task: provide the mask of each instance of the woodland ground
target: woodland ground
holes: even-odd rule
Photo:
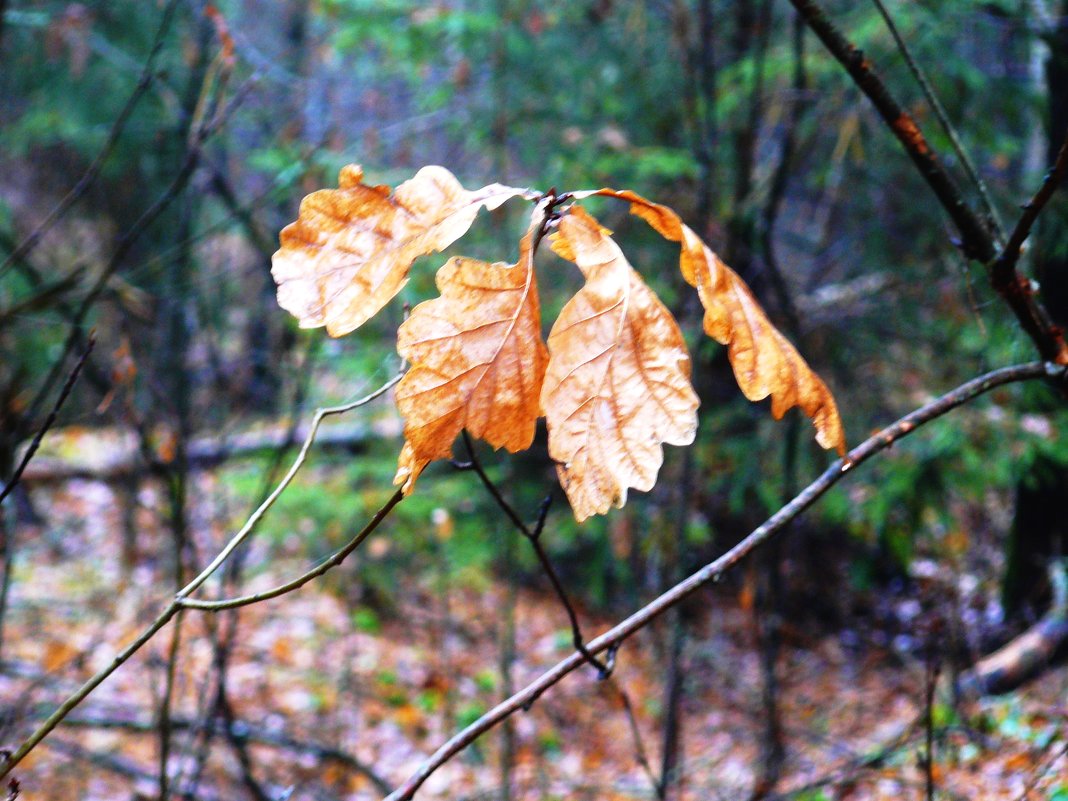
[[[488,708],[501,694],[498,645],[506,583],[499,579],[445,586],[431,577],[412,577],[384,604],[358,600],[363,562],[358,554],[341,568],[294,594],[242,610],[227,678],[236,720],[246,725],[253,776],[272,796],[299,799],[381,797],[369,779],[337,760],[322,757],[323,746],[351,754],[394,787],[452,732]],[[135,568],[121,565],[121,502],[102,482],[74,481],[59,488],[33,491],[35,506],[48,512],[46,524],[23,528],[4,645],[0,701],[8,712],[7,742],[105,662],[154,615],[169,588],[169,566],[142,541]],[[923,798],[925,665],[869,619],[813,636],[809,627],[787,625],[780,675],[788,756],[781,791],[796,798],[886,799]],[[612,681],[598,682],[590,669],[574,674],[515,720],[514,799],[633,799],[653,797],[616,689],[630,696],[650,761],[657,765],[664,661],[655,628],[625,643]],[[682,743],[683,798],[746,798],[753,785],[761,728],[760,672],[748,592],[743,584],[719,586],[691,604]],[[1061,667],[1010,696],[989,699],[955,713],[942,701],[934,705],[935,764],[933,774],[939,798],[1058,799],[1068,790],[1068,668]],[[95,799],[156,798],[157,738],[155,721],[170,637],[158,637],[100,689],[16,771],[23,799]],[[189,614],[184,623],[174,702],[176,788],[187,787],[195,764],[195,723],[207,689],[215,619]],[[554,596],[524,587],[518,599],[514,685],[520,687],[570,651],[566,619]],[[432,776],[418,798],[497,798],[500,731],[492,733]],[[244,585],[251,590],[275,584],[306,568],[306,531],[279,545],[257,540],[248,559],[257,568]],[[236,751],[217,737],[194,798],[245,798]],[[210,473],[196,477],[193,529],[204,538],[221,538],[226,494]],[[146,486],[141,492],[138,524],[158,527],[157,492]],[[610,625],[612,618],[581,610],[590,635]],[[391,541],[383,537],[368,542],[369,557],[386,557]],[[161,533],[158,554],[169,552]]]

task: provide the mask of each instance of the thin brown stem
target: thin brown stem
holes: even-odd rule
[[[486,489],[513,524],[531,544],[544,571],[547,575],[559,600],[564,607],[568,616],[572,633],[572,641],[576,650],[598,673],[598,677],[603,680],[611,674],[612,666],[610,661],[603,663],[587,650],[582,636],[577,614],[540,540],[551,502],[551,495],[546,497],[539,510],[537,521],[533,529],[529,528],[503,496],[500,491],[486,473],[477,457],[469,434],[465,429],[462,434],[467,451],[470,466],[476,473]]]
[[[1062,366],[1040,362],[1034,362],[998,369],[975,378],[905,416],[867,439],[841,459],[836,460],[816,479],[766,521],[723,555],[692,574],[602,635],[587,643],[588,652],[595,654],[615,648],[633,634],[701,588],[718,580],[749,554],[777,535],[780,531],[855,468],[922,426],[994,388],[1015,382],[1046,378],[1068,384],[1068,371]],[[485,733],[518,711],[529,708],[541,695],[588,660],[576,651],[505,701],[499,704],[452,737],[435,752],[399,787],[385,801],[410,799],[429,776]]]

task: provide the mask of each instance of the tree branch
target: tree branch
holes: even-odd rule
[[[965,255],[991,266],[1001,259],[992,231],[965,200],[959,188],[927,141],[918,125],[891,94],[867,57],[846,38],[828,18],[816,0],[789,0],[794,7],[873,104],[928,184],[960,233],[960,247]],[[1014,270],[999,269],[997,280],[993,268],[991,275],[995,288],[1011,308],[1025,332],[1031,337],[1043,359],[1061,365],[1068,365],[1068,348],[1061,330],[1055,326],[1028,281],[1016,279]],[[1016,258],[1007,245],[1003,252],[1014,267]]]
[[[975,378],[914,411],[870,437],[848,453],[844,459],[835,460],[819,477],[729,551],[689,576],[611,629],[586,645],[590,653],[596,654],[614,647],[702,587],[719,579],[751,552],[771,539],[847,474],[864,462],[920,427],[993,388],[1010,383],[1046,377],[1068,384],[1068,369],[1039,361],[998,369]],[[452,737],[433,754],[399,787],[385,801],[409,800],[430,775],[486,732],[519,710],[528,708],[545,692],[586,661],[577,651],[560,662],[524,688],[492,709]]]
[[[367,403],[383,394],[401,379],[399,374],[377,390],[365,397],[346,405],[317,410],[312,427],[296,461],[277,488],[249,519],[205,569],[187,585],[183,587],[158,615],[137,637],[71,695],[12,753],[6,756],[0,768],[0,780],[6,776],[53,730],[102,683],[165,626],[182,608],[208,602],[193,602],[188,597],[202,585],[249,535],[258,521],[290,482],[306,458],[321,419],[329,414],[337,414]],[[257,594],[265,597],[272,597],[300,586],[333,566],[333,560],[290,583],[269,593]],[[368,534],[395,505],[402,499],[399,489],[363,530]]]
[[[1009,284],[1018,279],[1015,268],[1021,254],[1023,245],[1028,237],[1037,218],[1068,173],[1068,130],[1054,164],[1044,177],[1042,184],[1030,201],[1023,206],[1023,212],[1004,248],[994,263],[992,271],[995,288],[1000,284]]]
[[[192,599],[180,595],[176,600],[180,607],[211,612],[217,612],[249,605],[286,594],[297,589],[342,563],[380,524],[404,497],[402,489],[398,489],[363,528],[344,546],[323,563],[292,580],[268,590],[233,598],[213,601]]]
[[[137,84],[116,118],[100,151],[75,185],[38,226],[20,243],[9,254],[0,265],[0,278],[4,275],[13,263],[27,256],[60,218],[80,199],[93,183],[117,142],[137,104],[154,80],[154,66],[163,44],[177,5],[177,0],[170,0],[164,9],[153,43]],[[3,24],[2,4],[0,4],[0,29]]]
[[[38,449],[44,437],[55,422],[59,412],[69,396],[95,345],[95,336],[90,332],[87,345],[81,356],[70,373],[55,402],[52,409],[27,449],[10,479],[0,491],[0,504],[8,496],[15,487]]]
[[[548,495],[539,510],[536,526],[532,531],[506,500],[485,472],[476,455],[468,432],[463,429],[462,434],[468,455],[470,468],[474,470],[487,490],[514,525],[532,545],[539,560],[568,616],[571,628],[573,644],[577,652],[593,667],[597,670],[599,679],[603,680],[609,677],[612,671],[615,651],[610,652],[607,662],[603,663],[587,650],[585,646],[576,612],[540,541],[540,537],[544,528],[552,496]]]
[[[883,0],[873,0],[909,69],[913,75],[946,134],[969,179],[975,188],[995,233],[1003,239],[1004,235],[998,214],[992,203],[986,186],[965,148],[943,105],[934,90],[923,69],[915,59],[898,29]]]

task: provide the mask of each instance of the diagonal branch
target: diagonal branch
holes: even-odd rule
[[[915,59],[887,8],[883,0],[873,0],[909,69],[920,86],[923,93],[943,129],[950,140],[952,147],[967,175],[976,190],[985,213],[999,239],[1004,238],[1000,219],[992,203],[986,186],[962,142],[945,109],[923,69]]]
[[[13,753],[3,755],[4,759],[0,766],[0,780],[5,777],[78,706],[101,684],[172,620],[187,605],[195,608],[196,604],[188,597],[202,585],[249,535],[257,522],[290,482],[306,458],[321,419],[328,414],[337,414],[367,403],[385,393],[401,379],[399,373],[374,392],[357,401],[338,407],[317,410],[315,421],[295,463],[276,489],[234,536],[205,570],[179,591],[157,616],[138,636],[56,708]],[[280,589],[286,592],[303,584],[332,567],[340,552],[333,559]],[[376,514],[368,526],[372,530],[401,499],[399,490]],[[270,591],[276,595],[282,592]]]
[[[992,231],[964,198],[958,186],[924,136],[916,121],[893,96],[864,53],[845,37],[829,18],[816,0],[789,0],[796,10],[869,99],[892,132],[896,136],[958,230],[961,250],[969,258],[978,260],[992,267],[1002,260]],[[1007,256],[1012,269],[991,270],[994,287],[1012,309],[1024,331],[1031,337],[1043,359],[1061,365],[1068,365],[1068,348],[1061,329],[1055,326],[1030,284],[1016,276],[1014,267],[1017,258],[1007,246],[1000,252]]]
[[[1023,245],[1030,234],[1031,230],[1039,215],[1068,174],[1068,130],[1067,130],[1054,164],[1046,174],[1040,187],[1030,201],[1023,206],[1023,212],[1004,248],[994,263],[992,270],[995,287],[1002,283],[1009,284],[1017,279],[1015,268],[1021,254]]]
[[[546,497],[539,510],[537,521],[534,530],[527,526],[485,472],[475,453],[469,434],[465,429],[462,433],[469,460],[464,466],[474,470],[489,493],[515,526],[531,544],[539,560],[568,616],[571,628],[573,644],[576,650],[598,673],[598,678],[602,680],[610,676],[613,668],[614,658],[614,651],[610,651],[608,661],[603,663],[587,650],[581,631],[576,612],[567,595],[565,590],[542,545],[540,539],[546,521],[552,495]]]
[[[55,402],[52,409],[39,430],[34,437],[10,479],[0,491],[0,504],[8,496],[18,483],[28,465],[37,451],[44,437],[55,422],[59,412],[69,396],[95,345],[95,335],[90,331],[87,345],[68,377]]]
[[[9,254],[0,265],[0,278],[4,275],[13,263],[22,259],[31,252],[54,225],[85,193],[93,183],[117,142],[138,102],[151,85],[155,77],[154,66],[162,47],[177,5],[177,0],[170,0],[163,11],[150,52],[146,60],[137,84],[117,116],[100,151],[75,185],[38,226],[20,243]],[[3,24],[2,4],[0,4],[0,29]]]
[[[689,576],[611,629],[587,644],[589,652],[595,654],[617,647],[630,636],[707,584],[717,581],[750,553],[770,540],[846,475],[861,464],[920,427],[992,389],[1010,383],[1041,378],[1051,378],[1068,385],[1068,368],[1039,361],[998,369],[975,378],[914,411],[870,437],[841,459],[835,461],[814,481],[729,551]],[[427,759],[403,784],[387,797],[386,801],[410,799],[429,776],[485,733],[519,710],[527,709],[545,692],[587,661],[577,651],[560,662],[537,679],[456,734]]]

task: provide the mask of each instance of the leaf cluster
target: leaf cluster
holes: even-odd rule
[[[689,445],[696,434],[698,398],[690,383],[691,361],[677,321],[631,265],[608,231],[578,203],[595,195],[620,199],[665,239],[680,244],[680,271],[702,300],[705,332],[726,347],[740,389],[753,402],[769,397],[775,419],[796,405],[813,420],[819,445],[845,453],[844,431],[833,396],[788,340],[772,324],[746,284],[670,209],[631,192],[606,189],[556,194],[494,184],[469,192],[443,167],[426,167],[395,189],[366,184],[358,165],[342,169],[338,188],[317,191],[305,197],[297,220],[283,230],[272,268],[280,305],[298,318],[302,327],[324,327],[333,337],[350,333],[375,315],[402,289],[417,258],[445,249],[467,232],[481,208],[493,209],[518,196],[536,204],[515,265],[458,257],[449,260],[436,274],[440,296],[417,306],[398,331],[398,352],[412,365],[396,390],[398,408],[405,421],[405,439],[395,480],[408,493],[429,462],[450,457],[455,438],[464,430],[496,447],[515,453],[531,446],[539,417],[546,416],[549,453],[578,521],[624,505],[628,489],[651,490],[662,462],[662,444]],[[544,343],[534,264],[537,247],[546,236],[554,253],[579,267],[586,285],[563,306]]]

